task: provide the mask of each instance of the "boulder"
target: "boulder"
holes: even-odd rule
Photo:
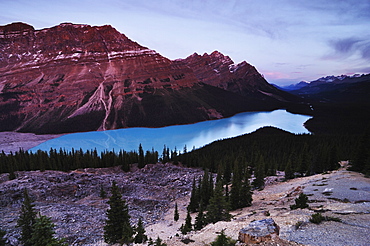
[[[258,220],[260,221],[255,221],[251,223],[246,227],[240,230],[239,235],[239,241],[246,244],[252,244],[264,242],[269,241],[273,238],[278,237],[280,228],[279,227],[275,222],[273,219],[269,218],[268,219]]]

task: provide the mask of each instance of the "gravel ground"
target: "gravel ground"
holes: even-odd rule
[[[47,171],[43,173],[35,172],[20,172],[19,179],[11,181],[0,180],[3,207],[0,211],[1,221],[6,221],[6,227],[14,227],[20,203],[9,203],[9,195],[13,196],[19,193],[13,191],[21,191],[24,186],[29,186],[35,196],[51,194],[48,199],[37,202],[37,207],[46,215],[55,218],[57,233],[67,237],[75,245],[106,245],[101,241],[102,227],[106,205],[105,201],[98,198],[98,189],[90,184],[98,184],[104,180],[107,186],[111,177],[117,179],[122,175],[121,182],[125,197],[131,205],[134,220],[141,212],[144,217],[153,218],[146,222],[147,235],[155,240],[158,236],[170,246],[178,246],[185,245],[181,240],[187,238],[193,240],[188,246],[200,246],[209,245],[224,228],[227,236],[237,239],[239,231],[253,221],[268,218],[273,218],[280,228],[280,238],[305,245],[354,245],[358,246],[369,245],[370,239],[370,179],[366,178],[361,174],[342,170],[281,182],[282,173],[274,177],[268,177],[266,189],[259,191],[254,191],[252,206],[232,212],[233,218],[230,222],[220,222],[208,225],[200,231],[192,232],[185,236],[181,236],[179,229],[184,222],[190,195],[189,191],[193,175],[200,174],[199,170],[188,169],[184,173],[176,167],[168,165],[156,165],[147,167],[139,172],[127,174],[121,174],[116,169],[106,173],[108,169],[87,170],[68,173]],[[308,195],[310,208],[304,209],[291,210],[290,205],[294,204],[294,199],[302,192]],[[325,216],[340,218],[342,222],[326,221],[318,225],[309,222],[311,215],[319,211]],[[152,199],[154,194],[159,205],[165,201],[165,205],[162,209],[154,208],[150,211],[140,211],[146,208],[142,203],[147,203],[145,199]],[[69,197],[68,189],[75,185],[65,186],[69,182],[77,182],[76,187],[82,186],[86,188],[76,190],[74,196],[78,196],[76,201]],[[181,219],[177,222],[173,222],[174,206],[176,201],[178,204]],[[140,203],[129,195],[133,192],[137,194],[139,188],[143,197]],[[278,241],[266,245],[296,245],[285,241]],[[152,188],[149,193],[142,187],[145,184]],[[79,190],[84,191],[89,187],[90,192],[79,194]],[[56,187],[58,192],[55,196],[53,191],[50,187]],[[157,215],[148,213],[157,212],[163,210]],[[196,214],[192,214],[193,224]],[[180,187],[187,187],[180,192]],[[45,183],[49,188],[43,188]],[[16,231],[11,235],[16,237]],[[69,231],[74,229],[79,231]]]
[[[233,239],[237,239],[239,230],[246,226],[252,221],[264,219],[269,217],[273,218],[280,228],[280,239],[289,241],[272,242],[266,245],[296,245],[296,243],[315,246],[334,245],[338,246],[345,245],[354,245],[358,246],[369,245],[370,239],[370,201],[370,179],[364,177],[360,174],[344,170],[340,170],[329,173],[294,179],[287,182],[276,182],[280,177],[269,177],[269,185],[263,190],[254,192],[252,206],[232,212],[234,218],[229,222],[220,222],[208,225],[200,231],[190,233],[183,237],[178,229],[185,220],[187,199],[178,200],[180,215],[180,221],[173,223],[173,207],[168,211],[163,219],[147,228],[148,235],[153,236],[157,235],[164,239],[169,246],[186,245],[180,241],[186,237],[195,241],[186,244],[192,246],[200,246],[209,245],[224,228],[225,234]],[[310,203],[310,209],[303,209],[291,210],[290,205],[294,204],[294,199],[302,192],[309,195]],[[310,216],[320,210],[323,215],[340,218],[343,222],[325,221],[318,225],[309,222]],[[331,194],[322,194],[326,188],[333,189]],[[193,222],[196,214],[192,214]],[[321,186],[322,182],[328,185]],[[297,229],[297,223],[301,224]],[[175,234],[180,234],[179,238]]]
[[[15,152],[15,151],[19,151],[19,149],[27,150],[36,146],[48,140],[62,136],[64,134],[54,135],[38,135],[31,133],[6,132],[0,132],[0,152],[3,151],[6,153]]]

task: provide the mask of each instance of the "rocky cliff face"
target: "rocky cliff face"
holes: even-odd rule
[[[218,52],[201,56],[195,54],[185,59],[172,61],[151,50],[132,41],[109,25],[96,27],[66,23],[50,28],[35,30],[32,26],[22,23],[15,23],[0,27],[0,131],[16,131],[42,133],[55,133],[112,129],[139,126],[162,126],[174,124],[189,123],[228,116],[242,111],[271,109],[281,107],[283,102],[290,100],[281,95],[279,91],[267,83],[255,68],[245,62],[234,66],[230,58]]]

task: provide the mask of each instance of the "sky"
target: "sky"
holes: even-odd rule
[[[0,0],[0,26],[15,22],[25,22],[39,29],[47,28],[66,22],[99,26],[107,24],[111,25],[131,39],[171,59],[185,58],[195,52],[199,54],[210,53],[217,50],[228,56],[236,63],[246,61],[257,68],[268,82],[283,85],[314,80],[324,76],[345,74],[350,75],[357,73],[370,73],[370,0],[57,0]]]

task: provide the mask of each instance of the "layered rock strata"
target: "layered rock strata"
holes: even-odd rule
[[[188,123],[230,116],[236,113],[251,110],[269,110],[284,107],[291,98],[267,83],[255,68],[245,62],[235,65],[230,58],[218,52],[201,56],[195,54],[185,59],[171,61],[158,53],[131,40],[111,26],[94,26],[66,23],[50,28],[35,30],[32,26],[22,23],[15,23],[0,27],[0,131],[15,131],[41,133],[58,133],[113,129],[140,126],[154,127]]]

